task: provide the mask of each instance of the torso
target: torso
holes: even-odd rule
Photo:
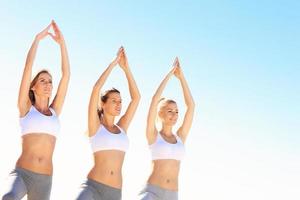
[[[96,134],[90,137],[91,144],[94,151],[94,166],[88,175],[88,178],[115,188],[122,189],[122,169],[125,153],[128,147],[128,139],[126,134],[121,128],[116,126],[112,129],[108,129],[102,125],[100,125],[98,130]],[[118,140],[121,139],[121,141]]]
[[[122,188],[122,167],[125,155],[125,152],[113,150],[106,150],[104,151],[99,151],[95,153],[94,154],[94,166],[88,175],[88,179],[89,178],[107,185],[117,188]]]
[[[39,134],[35,133],[33,134],[27,134],[23,136],[22,137],[22,153],[18,160],[16,164],[17,167],[19,167],[33,171],[37,173],[51,175],[53,170],[52,159],[53,154],[56,141],[56,137],[46,134]]]
[[[151,163],[153,163],[153,167],[152,172],[148,180],[148,183],[155,185],[157,185],[163,188],[176,191],[178,190],[178,179],[180,168],[180,161],[174,160],[155,160]]]
[[[16,166],[41,174],[52,175],[53,169],[52,159],[56,141],[56,135],[59,131],[60,124],[55,112],[51,107],[46,114],[40,112],[33,106],[31,106],[28,112],[25,116],[20,118],[21,131],[22,135],[22,153],[17,161]]]
[[[148,180],[148,183],[155,185],[168,190],[178,191],[178,179],[180,168],[180,164],[181,160],[184,156],[184,145],[181,139],[176,135],[172,135],[171,137],[167,137],[158,133],[156,140],[153,144],[150,145],[151,153],[152,151],[153,167],[152,172]]]

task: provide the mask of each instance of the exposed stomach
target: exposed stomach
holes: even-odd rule
[[[27,134],[22,137],[22,153],[18,160],[16,164],[17,167],[19,167],[30,170],[37,173],[49,175],[52,175],[53,169],[52,158],[55,146],[56,140],[57,139],[53,136],[48,134],[40,133],[35,133],[31,134]]]
[[[177,191],[178,191],[178,179],[180,168],[180,161],[174,160],[154,160],[153,163],[153,169],[151,174],[148,180],[148,183],[159,186],[159,187],[170,190]]]
[[[114,150],[106,150],[102,151],[99,151],[95,153],[94,154],[94,166],[88,175],[88,178],[115,188],[121,189],[122,187],[122,167],[125,155],[125,152]]]

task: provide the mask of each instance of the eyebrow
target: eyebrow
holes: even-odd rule
[[[52,78],[47,79],[47,78],[40,77],[40,78],[37,79],[39,80],[43,80],[41,79],[47,80],[51,80],[52,82]]]

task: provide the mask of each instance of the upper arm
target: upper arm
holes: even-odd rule
[[[157,112],[157,108],[159,100],[155,97],[152,98],[152,99],[148,113],[147,120],[146,134],[147,140],[149,145],[154,143],[156,139],[157,135],[157,131],[158,132],[155,124]]]
[[[27,64],[24,69],[20,86],[19,90],[18,101],[18,105],[19,113],[20,117],[24,117],[29,110],[31,105],[30,97],[29,99],[29,94],[31,78],[31,66],[27,66]]]
[[[120,119],[117,124],[123,129],[124,129],[126,132],[128,128],[136,111],[140,99],[139,98],[137,99],[133,99],[128,106],[128,107],[125,113]]]
[[[178,129],[177,133],[180,138],[184,143],[186,139],[190,130],[192,124],[194,113],[194,105],[190,106],[189,106],[186,111],[183,122],[180,128]]]
[[[88,129],[89,135],[90,137],[95,134],[100,124],[100,122],[97,110],[98,108],[98,101],[99,91],[95,86],[92,91],[89,103],[88,112]]]
[[[67,91],[68,87],[69,79],[70,78],[68,74],[67,76],[63,76],[60,81],[57,91],[57,92],[55,96],[51,105],[51,106],[55,111],[57,114],[58,115],[60,114],[63,106]]]

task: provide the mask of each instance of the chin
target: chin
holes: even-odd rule
[[[120,112],[116,112],[118,113],[114,113],[114,116],[119,116],[120,114]]]

